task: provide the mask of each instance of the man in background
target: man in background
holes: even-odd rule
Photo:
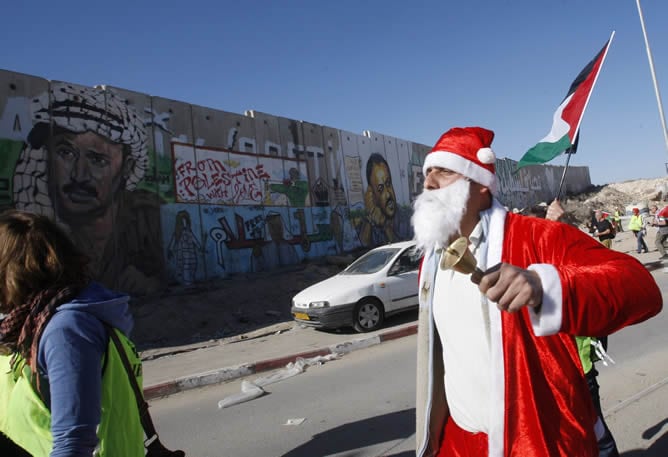
[[[655,218],[654,224],[658,227],[658,231],[656,235],[655,241],[655,245],[660,254],[659,260],[662,260],[668,258],[664,245],[664,241],[668,238],[668,206],[666,206],[656,213]]]
[[[595,217],[595,230],[593,235],[599,238],[599,240],[602,244],[608,248],[611,248],[612,244],[612,239],[614,238],[613,229],[612,223],[606,218],[602,211],[596,210],[594,215]]]

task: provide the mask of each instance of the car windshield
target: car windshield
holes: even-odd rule
[[[367,253],[358,259],[345,269],[341,274],[368,274],[377,272],[385,266],[394,256],[399,250],[398,248],[391,248],[389,249],[385,249],[373,250]]]

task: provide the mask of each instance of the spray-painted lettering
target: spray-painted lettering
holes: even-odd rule
[[[231,167],[220,160],[212,158],[204,158],[195,162],[191,159],[181,159],[175,168],[175,174],[177,195],[180,202],[202,202],[222,204],[237,204],[241,203],[260,204],[263,198],[263,182],[269,180],[270,176],[264,169],[263,164],[258,164],[253,167]]]

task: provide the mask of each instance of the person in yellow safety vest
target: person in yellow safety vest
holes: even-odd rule
[[[621,215],[619,210],[615,210],[612,218],[615,225],[615,228],[617,232],[622,233],[623,229],[621,221]]]
[[[646,253],[649,252],[644,237],[646,233],[645,224],[643,217],[640,213],[638,208],[633,208],[632,213],[633,213],[629,222],[629,230],[631,230],[635,236],[637,240],[637,253],[639,254],[642,252]]]
[[[42,457],[59,457],[77,455],[117,457],[143,457],[145,453],[143,424],[140,418],[138,402],[130,375],[141,385],[141,360],[127,336],[133,325],[128,296],[108,289],[90,280],[87,272],[88,260],[56,223],[45,216],[13,210],[0,214],[0,312],[5,316],[0,322],[0,453],[3,457],[25,456]],[[121,348],[129,362],[127,369],[120,355]],[[118,336],[118,347],[109,340],[113,335]]]

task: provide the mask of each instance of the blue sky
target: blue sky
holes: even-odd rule
[[[518,159],[549,132],[554,112],[577,74],[597,53],[614,30],[616,34],[582,122],[579,149],[570,164],[589,166],[593,184],[666,176],[668,156],[635,0],[482,0],[452,1],[264,0],[116,1],[112,3],[37,0],[6,2],[0,34],[0,68],[87,85],[106,84],[237,113],[250,109],[360,133],[366,129],[429,145],[452,126],[479,125],[496,131],[493,147],[499,157]],[[641,0],[660,90],[668,98],[668,3],[664,0]],[[563,166],[566,157],[560,156],[550,163]]]

